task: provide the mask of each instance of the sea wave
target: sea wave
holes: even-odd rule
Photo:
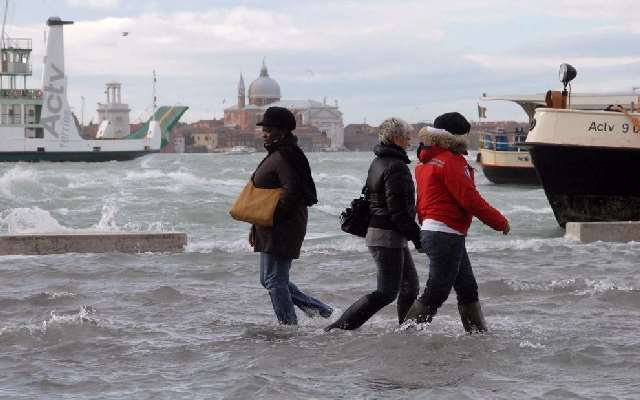
[[[488,281],[482,284],[482,291],[492,296],[496,296],[507,295],[522,292],[542,292],[565,293],[580,296],[593,296],[613,292],[628,292],[640,296],[640,292],[630,284],[617,282],[611,279],[566,278],[562,279],[546,281],[530,281],[510,279],[501,279]]]
[[[127,300],[147,304],[156,304],[175,303],[183,300],[186,296],[184,295],[178,290],[170,286],[165,285],[139,293],[133,294],[127,297]]]
[[[239,239],[237,240],[193,240],[188,243],[185,249],[186,252],[199,253],[210,253],[216,251],[220,251],[229,253],[248,252],[252,252],[253,250],[249,244],[247,239]]]
[[[14,208],[0,212],[0,226],[6,229],[8,233],[12,234],[29,233],[56,232],[68,232],[70,229],[60,224],[49,212],[38,207],[33,207],[29,208]]]
[[[17,165],[4,172],[0,177],[0,194],[9,198],[15,198],[17,194],[16,191],[27,189],[29,187],[35,187],[39,180],[39,176],[37,172],[32,169],[25,168],[21,165]]]
[[[511,205],[510,208],[504,211],[504,215],[521,214],[525,213],[532,214],[552,214],[553,212],[552,208],[550,207],[534,208],[526,206],[520,205]]]
[[[364,182],[362,178],[356,176],[345,174],[337,174],[319,173],[314,176],[315,184],[329,184],[333,187],[340,185],[352,186],[355,190],[359,191],[362,187]]]
[[[45,320],[38,324],[34,324],[18,326],[7,326],[0,328],[0,344],[10,345],[14,344],[27,343],[35,341],[43,341],[53,343],[59,343],[65,340],[70,340],[79,335],[85,335],[93,336],[100,333],[104,334],[108,334],[112,329],[100,326],[100,322],[96,317],[96,311],[92,306],[84,305],[78,309],[65,311],[52,310]],[[83,333],[82,328],[87,328],[90,330]]]
[[[538,238],[516,239],[492,240],[477,239],[472,236],[467,241],[466,245],[469,252],[490,252],[506,250],[524,250],[541,251],[547,248],[565,247],[572,248],[577,246],[576,242],[561,237],[557,238]]]
[[[324,239],[315,244],[313,240],[308,241],[302,248],[300,252],[307,254],[314,254],[337,255],[346,252],[352,252],[363,253],[368,251],[367,247],[363,239],[352,236],[346,236],[328,240]]]
[[[336,255],[346,252],[352,252],[363,253],[368,251],[363,239],[348,236],[322,235],[317,238],[311,238],[305,241],[301,249],[301,253],[306,254],[313,254]],[[221,251],[226,253],[253,252],[253,248],[249,245],[248,240],[243,238],[234,240],[193,240],[188,243],[185,251],[196,253],[209,253],[217,251]]]

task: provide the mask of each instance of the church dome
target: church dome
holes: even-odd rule
[[[250,104],[253,104],[261,106],[267,104],[280,100],[281,96],[279,84],[273,79],[269,77],[267,67],[263,64],[259,77],[250,84],[248,93]]]

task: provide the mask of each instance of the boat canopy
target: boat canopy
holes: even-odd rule
[[[610,105],[622,105],[628,108],[633,102],[637,108],[640,104],[640,93],[634,92],[622,92],[618,93],[570,93],[570,103],[569,108],[583,110],[604,110]],[[484,95],[479,99],[483,101],[493,101],[497,100],[514,102],[521,106],[531,120],[535,113],[536,108],[546,106],[545,98],[547,93],[540,93],[542,94],[520,95],[488,96]]]

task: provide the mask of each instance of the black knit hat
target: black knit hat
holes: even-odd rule
[[[291,111],[286,108],[282,107],[269,107],[265,112],[262,120],[255,125],[260,126],[276,127],[285,129],[289,131],[293,131],[296,127],[296,122],[295,117]]]
[[[468,121],[464,116],[457,112],[450,112],[441,115],[436,118],[434,122],[434,127],[439,129],[443,129],[455,135],[463,135],[469,132],[471,127]]]

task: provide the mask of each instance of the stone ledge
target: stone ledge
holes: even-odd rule
[[[613,222],[567,222],[565,237],[569,239],[575,240],[585,243],[597,241],[610,242],[621,242],[640,241],[640,221],[615,221]]]
[[[52,233],[30,234],[0,235],[0,255],[36,255],[70,253],[98,253],[113,252],[132,253],[155,252],[169,252],[182,251],[187,242],[187,234],[182,232],[74,232],[70,233]]]

